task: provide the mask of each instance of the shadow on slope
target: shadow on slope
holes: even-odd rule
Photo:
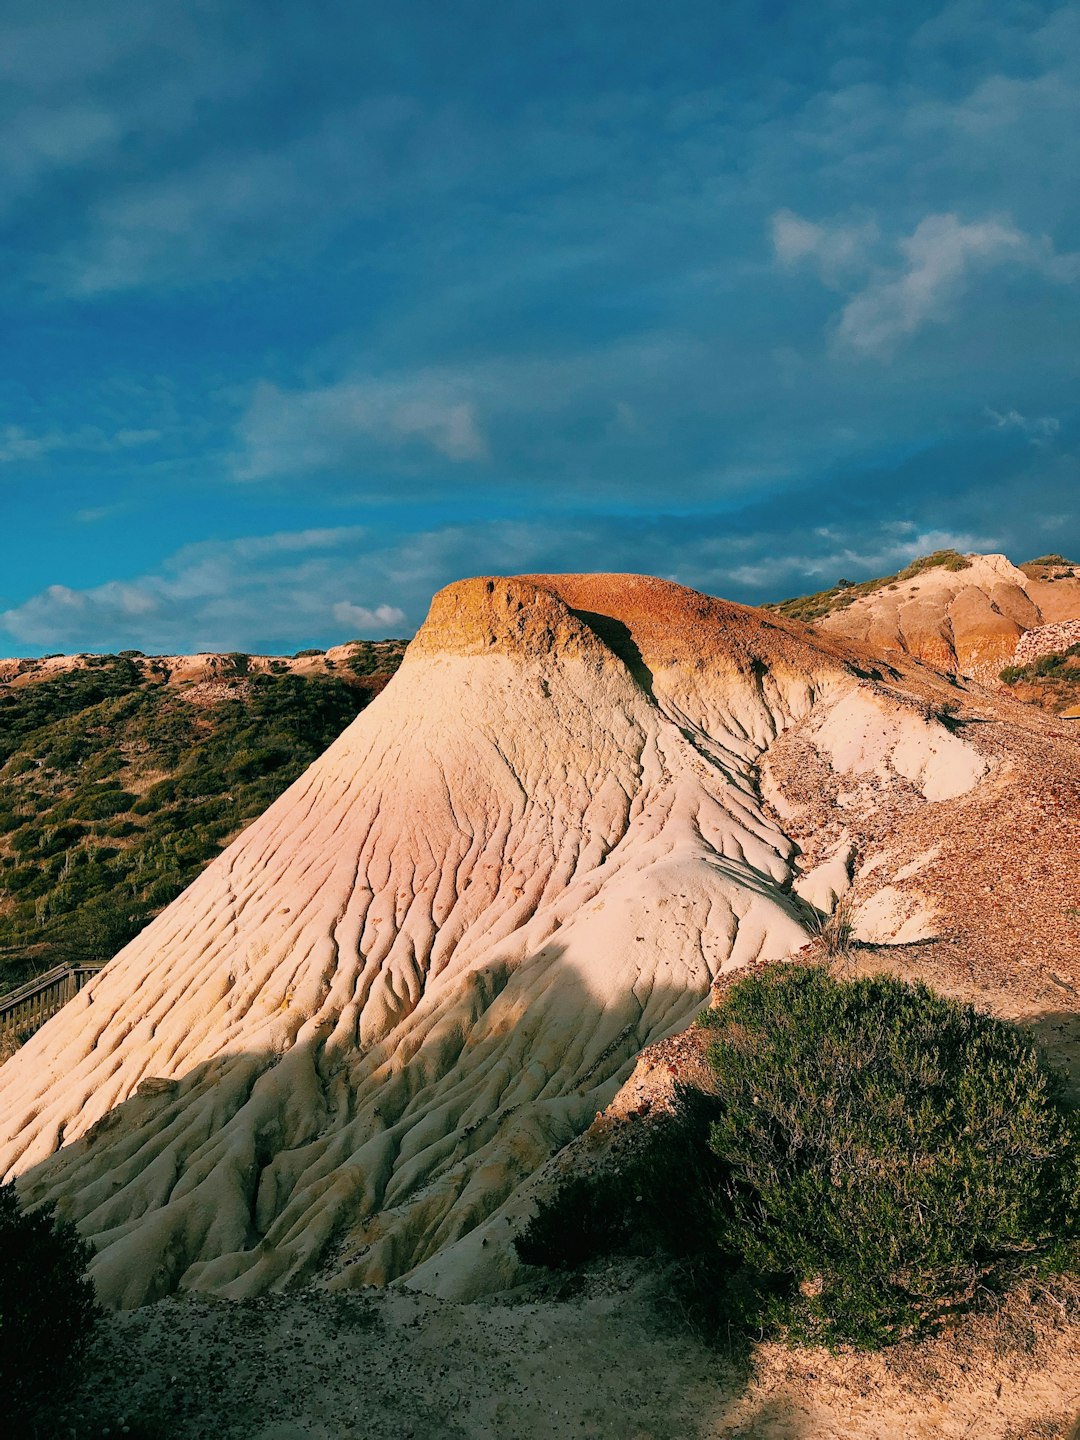
[[[1080,1010],[1068,1011],[1051,1011],[1047,1010],[1021,1019],[1018,1025],[1030,1031],[1048,1058],[1066,1074],[1066,1093],[1069,1103],[1075,1107],[1080,1107]]]
[[[513,1217],[529,1207],[521,1188],[609,1102],[645,1045],[687,1025],[708,994],[708,973],[667,984],[628,957],[618,971],[618,994],[599,995],[552,944],[516,967],[492,966],[467,976],[444,1003],[425,1012],[423,995],[407,1019],[365,1052],[357,1043],[330,1045],[331,1024],[283,1052],[225,1052],[179,1076],[141,1071],[130,1080],[132,1094],[19,1179],[24,1202],[53,1200],[98,1250],[92,1270],[105,1302],[126,1309],[187,1288],[237,1299],[318,1281],[343,1289],[400,1279],[423,1265],[419,1286],[461,1299],[502,1288],[517,1272],[510,1245]]]
[[[624,664],[634,680],[650,699],[655,699],[653,688],[653,677],[628,626],[616,618],[598,613],[572,609],[571,613],[591,630]]]
[[[313,1291],[228,1304],[195,1299],[108,1318],[93,1357],[94,1371],[68,1407],[74,1422],[49,1430],[49,1440],[88,1440],[108,1427],[115,1434],[120,1416],[140,1440],[345,1440],[497,1440],[548,1440],[580,1435],[596,1440],[719,1440],[807,1440],[815,1432],[787,1397],[747,1395],[749,1376],[687,1335],[667,1333],[637,1289],[632,1288],[565,1301],[484,1306],[447,1304],[399,1292],[330,1297]]]

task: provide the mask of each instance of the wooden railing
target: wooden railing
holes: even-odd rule
[[[14,1034],[25,1038],[61,1009],[73,997],[102,969],[102,963],[80,963],[56,967],[28,982],[18,989],[0,997],[0,1037]]]

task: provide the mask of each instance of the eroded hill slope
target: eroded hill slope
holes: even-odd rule
[[[870,582],[827,593],[827,609],[806,614],[825,632],[859,641],[882,656],[910,655],[944,671],[992,682],[1013,659],[1020,638],[1028,632],[1065,620],[1080,618],[1080,570],[1057,558],[1016,567],[1003,555],[958,555],[952,551],[921,560],[890,580]]]
[[[544,576],[467,580],[442,591],[392,683],[307,772],[0,1072],[0,1170],[18,1175],[28,1199],[53,1198],[96,1243],[95,1277],[106,1300],[131,1307],[181,1287],[239,1297],[314,1278],[335,1288],[396,1279],[461,1299],[505,1283],[515,1267],[506,1220],[535,1171],[610,1102],[644,1046],[687,1025],[718,976],[752,961],[783,958],[804,946],[813,911],[841,887],[834,853],[802,875],[767,762],[779,739],[794,726],[841,795],[869,791],[924,811],[957,803],[993,779],[993,763],[951,725],[947,681],[874,664],[862,650],[799,625],[642,576]],[[904,929],[878,916],[881,944]]]

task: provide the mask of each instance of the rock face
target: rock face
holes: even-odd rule
[[[969,676],[985,682],[995,680],[1000,669],[1011,662],[1022,634],[1047,622],[1080,617],[1080,581],[1071,577],[1054,582],[1043,576],[1043,567],[1026,567],[1032,574],[1011,564],[1004,555],[970,555],[965,568],[957,570],[936,567],[856,599],[851,605],[828,615],[818,623],[826,632],[860,641],[880,654],[908,654],[944,671]]]
[[[799,950],[812,912],[792,891],[796,850],[761,791],[767,753],[788,726],[801,724],[816,760],[841,786],[900,787],[920,805],[946,804],[979,784],[987,766],[898,675],[887,681],[842,641],[644,576],[538,576],[466,580],[441,592],[392,683],[312,767],[0,1072],[0,1172],[17,1175],[28,1200],[55,1199],[97,1246],[93,1272],[107,1302],[130,1308],[181,1287],[240,1297],[308,1279],[344,1287],[405,1277],[416,1286],[463,1299],[503,1282],[515,1267],[505,1219],[530,1176],[611,1100],[644,1046],[687,1025],[720,973]]]
[[[1062,654],[1075,645],[1080,644],[1080,618],[1037,627],[1028,631],[1020,638],[1014,654],[1012,663],[1018,666],[1024,666],[1044,657]]]

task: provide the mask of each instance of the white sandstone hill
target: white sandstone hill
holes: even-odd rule
[[[913,574],[903,574],[865,594],[858,595],[817,622],[827,632],[863,643],[882,655],[904,654],[914,656],[942,671],[958,673],[992,684],[1003,667],[1015,660],[1022,637],[1030,631],[1080,617],[1080,576],[1071,564],[1037,561],[1018,568],[1002,554],[954,556],[951,564],[937,564]]]
[[[794,847],[761,792],[770,746],[797,725],[820,763],[852,793],[898,787],[920,804],[944,803],[979,784],[987,766],[897,670],[885,678],[849,643],[657,580],[623,575],[466,580],[439,593],[396,678],[332,747],[89,986],[0,1070],[0,1172],[18,1175],[27,1199],[55,1198],[97,1247],[93,1273],[107,1302],[130,1308],[182,1287],[238,1297],[309,1280],[340,1288],[404,1277],[416,1287],[464,1299],[506,1281],[514,1266],[507,1221],[531,1176],[609,1103],[645,1045],[688,1024],[720,972],[801,948],[809,913],[792,889],[821,905],[844,886],[842,858],[797,878]]]

